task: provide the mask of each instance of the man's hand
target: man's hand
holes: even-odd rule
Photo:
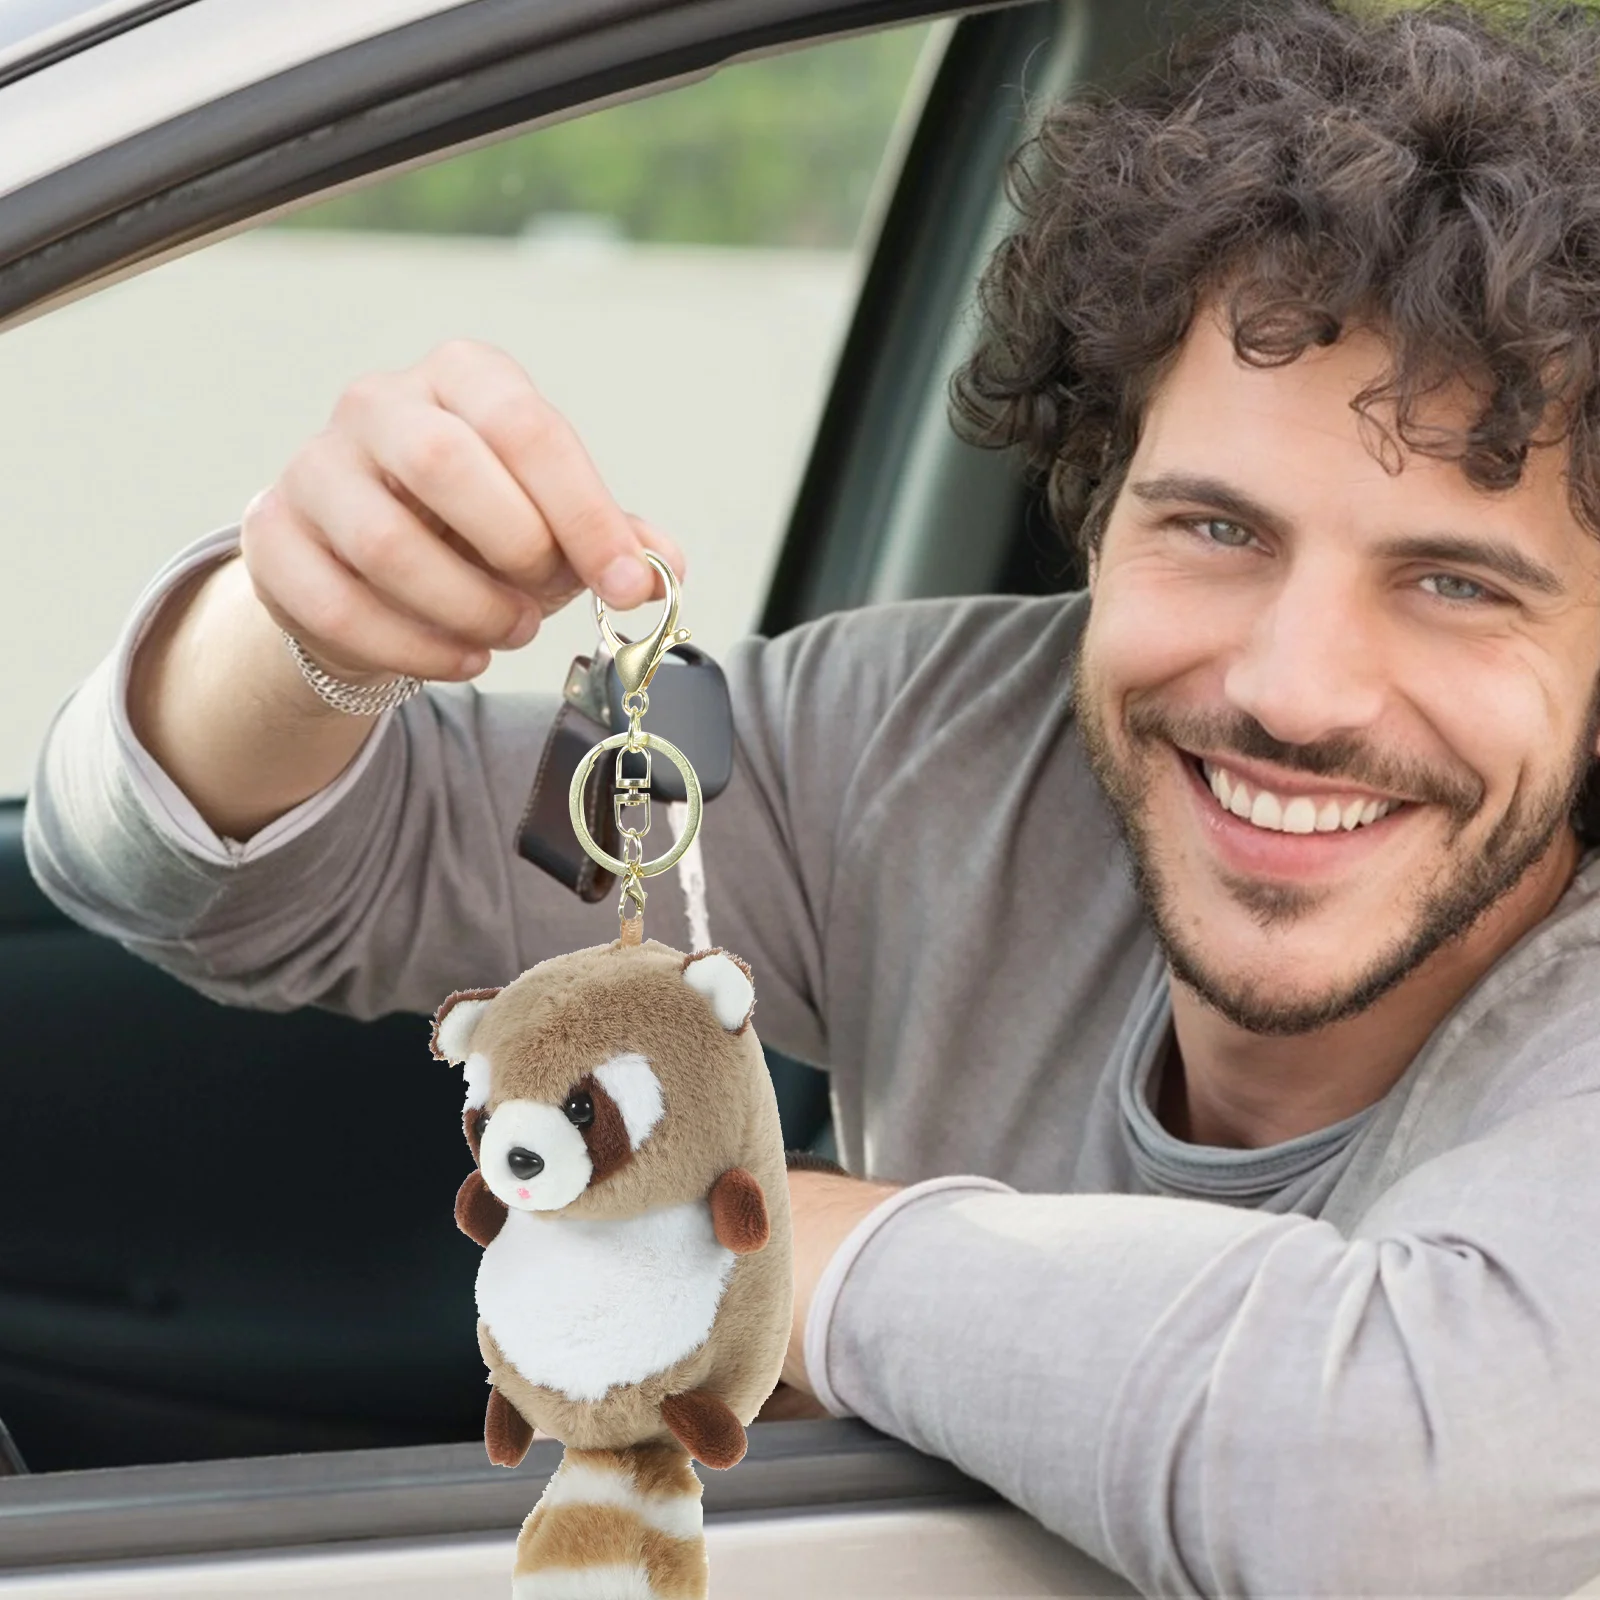
[[[328,427],[298,451],[276,483],[253,502],[242,520],[242,553],[257,597],[275,622],[298,636],[317,662],[343,676],[410,674],[434,680],[466,680],[486,668],[492,649],[513,649],[529,642],[543,618],[589,587],[619,610],[645,602],[658,586],[641,553],[652,548],[682,577],[684,558],[667,537],[618,508],[577,436],[511,357],[487,345],[461,339],[442,345],[412,369],[360,378],[341,395]]]
[[[859,1221],[902,1186],[801,1168],[788,1173],[793,1239],[794,1273],[794,1310],[788,1349],[782,1373],[782,1381],[805,1394],[813,1393],[805,1372],[804,1339],[806,1321],[819,1280],[830,1259]]]
[[[243,841],[345,772],[373,727],[371,719],[334,713],[304,681],[279,632],[296,636],[315,663],[339,677],[371,685],[405,674],[431,680],[467,682],[486,670],[494,649],[516,649],[531,640],[542,619],[588,587],[619,611],[644,602],[660,585],[643,552],[652,549],[682,578],[684,559],[668,538],[618,507],[575,433],[509,356],[487,345],[454,340],[408,370],[359,378],[340,397],[328,426],[300,449],[274,484],[257,495],[241,517],[240,556],[203,569],[168,597],[133,657],[127,707],[135,735],[215,831]]]

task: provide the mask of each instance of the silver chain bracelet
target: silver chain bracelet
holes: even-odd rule
[[[398,706],[415,695],[424,685],[420,678],[404,675],[377,685],[357,685],[335,677],[316,664],[294,636],[280,628],[281,633],[305,680],[326,704],[343,713],[360,716],[375,716]]]

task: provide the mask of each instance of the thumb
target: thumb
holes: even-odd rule
[[[682,550],[672,538],[657,527],[641,518],[628,514],[628,520],[641,544],[662,558],[672,570],[681,585],[685,581],[687,568],[686,559]],[[653,596],[663,598],[661,580],[653,574],[654,581]]]

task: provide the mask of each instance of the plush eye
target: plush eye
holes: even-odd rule
[[[582,1128],[592,1124],[594,1117],[594,1108],[592,1098],[586,1091],[574,1091],[567,1099],[563,1107],[564,1113],[574,1126]]]

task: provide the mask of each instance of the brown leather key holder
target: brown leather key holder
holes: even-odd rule
[[[608,894],[616,880],[576,843],[567,795],[579,763],[594,745],[628,724],[622,708],[623,687],[610,657],[578,656],[572,663],[562,693],[562,702],[542,750],[516,840],[517,853],[592,904]],[[733,737],[730,699],[722,669],[709,655],[690,644],[669,649],[649,687],[651,729],[677,746],[689,757],[699,777],[703,800],[711,800],[727,786],[732,770]],[[598,762],[585,790],[584,813],[592,837],[613,856],[617,845],[613,803],[614,777],[611,762]],[[684,781],[671,763],[661,760],[651,765],[651,799],[669,803],[686,800]]]

